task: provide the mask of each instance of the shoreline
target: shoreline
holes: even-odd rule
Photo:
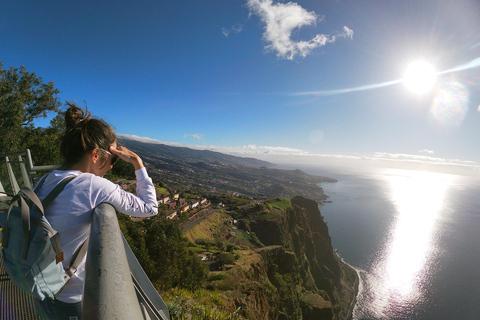
[[[355,280],[353,284],[353,287],[354,293],[347,312],[347,316],[344,320],[352,320],[353,318],[353,312],[357,302],[358,296],[360,292],[360,283],[361,279],[359,271],[344,260],[343,259],[334,248],[334,253],[339,262],[341,263],[346,267],[354,271],[355,276]]]

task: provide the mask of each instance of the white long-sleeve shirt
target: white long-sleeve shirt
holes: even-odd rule
[[[58,183],[67,177],[77,176],[68,183],[64,189],[47,208],[45,214],[47,219],[55,230],[60,233],[60,241],[64,257],[63,263],[64,268],[68,268],[73,254],[89,235],[92,219],[92,211],[99,204],[105,202],[114,206],[116,210],[129,215],[139,217],[148,217],[158,214],[155,188],[144,167],[135,171],[137,182],[137,195],[125,191],[119,186],[104,178],[75,170],[55,170],[49,174],[39,192],[39,197],[42,201]],[[75,303],[82,301],[83,287],[85,276],[85,269],[86,255],[78,267],[76,272],[62,290],[56,299],[68,303]]]

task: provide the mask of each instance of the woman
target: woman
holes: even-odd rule
[[[45,214],[52,227],[59,232],[61,245],[64,255],[63,266],[67,269],[73,254],[89,235],[93,209],[102,202],[111,203],[119,212],[138,217],[149,217],[157,214],[157,206],[155,188],[145,169],[141,158],[133,152],[122,146],[117,146],[116,136],[112,128],[104,120],[93,118],[73,103],[67,102],[69,107],[65,114],[66,131],[60,140],[60,151],[64,161],[63,165],[60,170],[56,170],[44,177],[45,181],[39,192],[39,197],[42,201],[51,190],[61,181],[67,177],[76,176],[55,199],[46,210]],[[78,267],[76,272],[62,290],[55,300],[47,299],[43,301],[36,300],[36,306],[37,312],[46,319],[80,319],[81,305],[85,275],[85,257]],[[117,185],[103,178],[104,174],[113,166],[118,157],[134,165],[137,182],[137,196],[123,190]]]

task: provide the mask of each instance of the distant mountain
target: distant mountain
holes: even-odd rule
[[[229,165],[238,165],[254,167],[272,167],[276,165],[268,162],[252,158],[248,158],[233,156],[213,151],[205,150],[197,150],[185,147],[178,147],[154,143],[146,143],[131,139],[122,136],[119,140],[120,144],[125,146],[133,151],[148,157],[168,163],[175,162],[184,163],[188,162],[193,163],[201,162],[210,163],[218,162]]]
[[[258,195],[292,197],[299,195],[318,201],[327,199],[322,189],[318,184],[324,182],[335,182],[336,180],[324,177],[310,175],[299,170],[282,170],[273,168],[274,164],[256,159],[232,156],[212,151],[170,146],[156,143],[147,143],[121,136],[118,143],[125,146],[140,155],[148,168],[150,176],[156,180],[161,182],[172,190],[181,191],[187,191],[193,194],[208,196],[213,196],[219,194],[235,194],[243,196],[254,197]]]

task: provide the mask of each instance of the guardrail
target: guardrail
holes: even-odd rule
[[[156,319],[163,320],[170,320],[168,308],[156,291],[136,259],[121,233],[114,208],[110,205],[103,203],[94,209],[86,266],[86,274],[82,312],[82,319],[102,320],[113,319],[122,320],[141,319],[152,320]]]
[[[12,196],[18,193],[20,187],[16,178],[12,167],[12,163],[19,163],[21,176],[23,181],[23,186],[31,188],[36,182],[36,172],[45,171],[50,171],[60,167],[57,165],[33,166],[33,163],[30,150],[26,149],[25,151],[20,152],[0,154],[0,158],[5,158],[12,193],[5,190],[0,180],[0,196]]]

